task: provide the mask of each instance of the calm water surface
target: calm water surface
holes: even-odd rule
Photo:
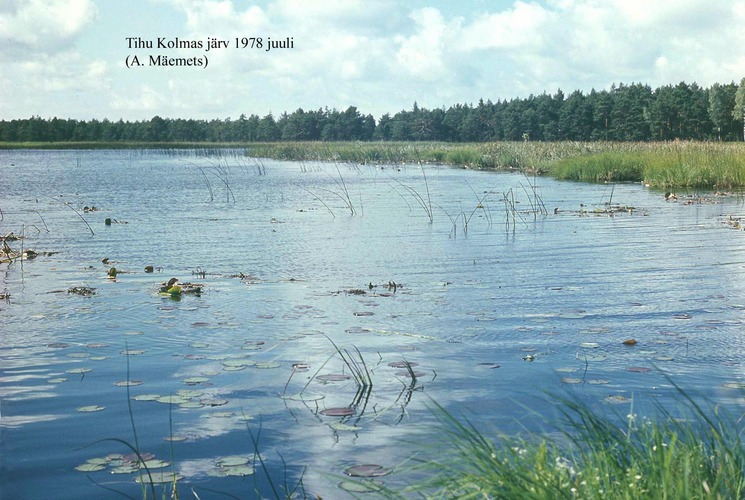
[[[639,185],[596,186],[432,166],[357,166],[248,160],[239,151],[212,156],[141,151],[0,151],[0,233],[25,234],[25,239],[7,243],[15,250],[34,248],[41,256],[0,268],[0,292],[10,296],[0,303],[0,492],[3,498],[100,498],[142,495],[134,473],[115,468],[130,451],[123,441],[174,465],[152,469],[180,474],[179,492],[208,498],[211,490],[243,498],[274,494],[255,456],[255,444],[277,488],[302,478],[307,496],[343,499],[349,494],[338,488],[347,467],[371,463],[394,469],[440,433],[431,410],[434,401],[488,431],[515,433],[523,429],[546,430],[556,415],[554,397],[570,395],[603,412],[642,412],[659,403],[684,412],[667,376],[691,393],[739,410],[745,350],[745,234],[726,223],[745,211],[738,197],[684,198],[671,202]],[[160,284],[171,278],[203,284],[203,294],[175,299],[159,294]],[[339,352],[369,375],[368,387],[356,384]],[[376,480],[392,487],[404,486],[410,478],[394,473]],[[109,456],[99,471],[80,472],[76,467]],[[229,465],[244,461],[257,466],[257,475]],[[633,211],[608,214],[608,204],[636,207]],[[67,292],[74,287],[92,287],[92,297]],[[337,408],[348,408],[352,415],[334,416]],[[120,271],[115,280],[106,276],[111,266]],[[401,364],[410,361],[415,378]]]

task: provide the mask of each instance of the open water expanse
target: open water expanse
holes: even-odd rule
[[[685,196],[673,201],[640,185],[592,185],[428,165],[356,165],[259,161],[232,150],[217,155],[135,151],[0,151],[0,236],[12,232],[25,238],[5,241],[12,251],[34,250],[39,256],[0,266],[0,494],[7,499],[143,497],[131,448],[138,449],[155,479],[177,473],[180,498],[236,498],[272,497],[302,480],[297,496],[347,499],[352,481],[374,481],[396,489],[408,484],[407,459],[435,455],[442,433],[432,409],[436,403],[457,416],[465,416],[487,435],[550,431],[557,422],[557,398],[572,397],[601,412],[650,413],[658,403],[683,416],[686,410],[673,382],[707,405],[721,404],[739,415],[745,378],[745,234],[734,221],[745,212],[739,196]],[[159,288],[170,279],[201,285],[201,294],[164,295]],[[348,475],[377,475],[375,479],[356,479]],[[382,468],[348,469],[368,463]]]

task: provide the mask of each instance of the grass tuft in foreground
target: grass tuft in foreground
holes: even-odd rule
[[[543,438],[539,441],[504,437],[493,442],[469,423],[460,421],[438,406],[436,411],[445,430],[444,440],[449,442],[448,449],[437,451],[439,459],[424,461],[420,472],[431,478],[411,489],[429,498],[515,498],[556,499],[560,498],[653,499],[741,498],[745,497],[745,452],[739,431],[739,423],[718,414],[709,417],[688,395],[682,394],[695,416],[687,420],[674,419],[667,411],[660,409],[660,418],[654,421],[632,414],[611,418],[599,415],[576,401],[560,400],[567,425],[559,438]]]

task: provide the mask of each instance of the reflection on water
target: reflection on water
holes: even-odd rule
[[[141,450],[174,462],[183,483],[241,496],[254,491],[254,480],[227,474],[218,457],[253,454],[257,435],[262,459],[276,477],[303,474],[308,494],[341,495],[328,475],[341,475],[348,466],[369,463],[392,468],[413,454],[412,442],[433,440],[431,400],[483,427],[506,432],[544,428],[556,411],[547,394],[573,394],[600,409],[634,397],[635,411],[650,408],[653,400],[675,408],[679,402],[665,374],[687,390],[727,404],[737,404],[743,376],[743,233],[721,222],[744,211],[739,199],[723,197],[670,201],[637,185],[596,186],[537,179],[538,200],[525,176],[426,166],[426,178],[418,166],[355,166],[264,161],[261,169],[237,152],[219,158],[143,151],[0,152],[1,232],[25,235],[10,246],[38,251],[41,256],[2,267],[3,321],[0,360],[3,492],[14,497],[84,497],[103,493],[74,467],[94,458],[129,451],[111,437],[133,442],[132,418]],[[90,472],[91,480],[137,496],[133,475]],[[205,284],[200,295],[163,296],[157,291],[170,278]],[[75,286],[93,290],[91,296],[68,292]],[[608,212],[611,193],[614,205],[635,209]],[[386,484],[407,481],[392,474]],[[115,279],[107,277],[112,265],[119,271]],[[271,488],[261,474],[259,488]],[[548,213],[535,213],[541,201]]]

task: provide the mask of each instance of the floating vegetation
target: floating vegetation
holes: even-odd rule
[[[184,477],[178,473],[161,471],[157,471],[146,474],[142,474],[135,478],[136,482],[144,484],[173,484],[182,479]]]
[[[76,408],[76,411],[81,412],[87,413],[88,412],[97,412],[105,410],[106,406],[95,405],[91,405],[89,406],[84,406]]]
[[[333,408],[328,408],[320,411],[320,414],[327,416],[338,417],[344,417],[354,415],[355,411],[353,408],[347,407],[335,407]]]
[[[193,377],[189,377],[185,379],[182,380],[183,383],[187,385],[196,385],[205,383],[209,381],[209,378],[206,377],[202,377],[197,376]]]
[[[88,373],[92,371],[92,369],[88,368],[74,368],[76,369],[71,369],[66,371],[66,373],[71,374],[83,374]]]
[[[141,355],[145,353],[145,350],[139,349],[126,349],[121,351],[120,350],[120,354],[128,356],[137,356]]]
[[[122,381],[118,381],[114,383],[115,386],[120,387],[131,387],[136,386],[143,385],[144,382],[140,380],[126,380]]]
[[[180,283],[178,279],[174,277],[161,284],[159,288],[159,293],[164,296],[179,297],[184,294],[197,295],[201,295],[204,285],[201,283]]]
[[[362,465],[357,465],[349,467],[344,470],[345,474],[352,477],[365,477],[367,478],[384,476],[390,474],[391,470],[382,466],[374,464],[364,464]]]
[[[95,295],[95,288],[87,286],[79,286],[77,287],[72,287],[68,288],[67,293],[87,297]]]

